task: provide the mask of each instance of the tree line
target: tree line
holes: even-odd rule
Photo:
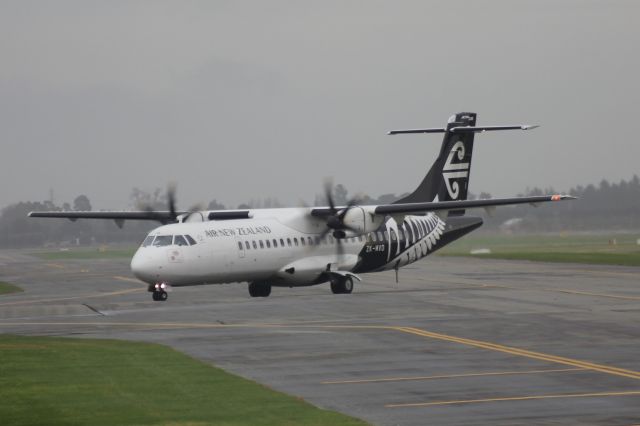
[[[640,230],[640,178],[635,174],[631,179],[614,183],[603,180],[597,185],[577,186],[568,190],[569,194],[579,198],[575,201],[555,203],[544,203],[535,208],[525,205],[496,208],[490,215],[481,210],[470,214],[481,214],[485,219],[485,229],[530,232],[620,230]],[[138,243],[158,223],[141,221],[127,221],[122,229],[110,220],[80,220],[73,222],[61,219],[32,219],[27,217],[29,211],[90,211],[92,207],[88,195],[79,195],[71,203],[67,202],[58,205],[50,201],[29,201],[16,203],[2,209],[0,219],[0,247],[23,247],[71,245],[84,245],[114,243]],[[167,210],[167,192],[160,189],[149,192],[134,187],[130,196],[131,204],[138,209]],[[363,205],[390,203],[408,194],[384,194],[374,198],[365,194],[357,194],[358,203]],[[253,199],[239,205],[235,208],[275,208],[283,206],[276,198],[267,197],[262,199]],[[344,205],[350,201],[352,196],[344,185],[338,184],[333,189],[333,197],[336,205]],[[552,188],[527,188],[520,196],[532,196],[558,193]],[[206,205],[206,210],[223,210],[228,207],[214,198]],[[322,193],[314,198],[314,205],[326,205],[326,199]],[[491,198],[491,194],[482,192],[477,195],[469,194],[469,198]]]

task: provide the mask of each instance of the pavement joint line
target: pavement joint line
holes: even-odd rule
[[[89,298],[103,297],[126,294],[134,292],[138,292],[144,290],[141,288],[135,288],[129,289],[116,291],[112,292],[104,293],[93,294],[81,296],[76,296],[60,298],[43,299],[29,300],[24,300],[4,303],[0,303],[0,307],[7,306],[22,305],[26,304],[63,301],[82,299]]]
[[[482,341],[452,336],[428,331],[411,327],[376,325],[319,325],[273,324],[261,323],[249,324],[189,323],[135,323],[107,322],[24,322],[20,323],[0,322],[0,325],[10,326],[39,325],[113,326],[131,326],[160,328],[164,327],[173,328],[284,328],[307,328],[334,329],[393,330],[439,340],[447,341],[509,354],[590,370],[597,371],[608,374],[640,380],[640,372],[578,360],[551,355],[518,348],[505,346]],[[142,289],[131,289],[126,292],[139,291]]]
[[[123,276],[113,276],[114,279],[121,281],[129,282],[138,284],[144,287],[148,286],[147,285],[139,280],[137,279],[132,278]]]
[[[462,344],[520,356],[535,359],[561,364],[593,370],[613,375],[621,376],[640,380],[640,372],[583,361],[517,348],[476,340],[457,337],[444,334],[430,332],[416,328],[408,327],[399,327],[396,329],[409,333],[425,337],[453,342]]]
[[[607,294],[587,292],[567,289],[559,289],[555,290],[551,289],[542,289],[540,290],[549,291],[563,293],[578,295],[590,296],[597,297],[601,297],[617,299],[626,300],[635,300],[640,301],[640,297],[630,296],[613,295]]]
[[[408,381],[436,380],[441,379],[462,378],[473,377],[496,376],[518,375],[554,373],[565,372],[590,371],[584,368],[567,368],[565,369],[528,370],[514,371],[486,372],[476,373],[466,373],[443,375],[404,377],[392,377],[368,379],[336,380],[323,381],[319,383],[325,385],[348,384],[360,384],[385,382]]]
[[[60,264],[54,263],[46,263],[45,265],[52,268],[60,269],[64,269],[65,267],[65,266]]]
[[[478,399],[460,400],[442,401],[392,404],[386,404],[384,408],[401,408],[422,407],[465,404],[497,402],[518,401],[532,400],[549,399],[574,398],[598,397],[615,396],[633,396],[640,395],[640,390],[638,391],[624,391],[602,392],[575,394],[560,394],[538,395],[507,397],[501,397]]]

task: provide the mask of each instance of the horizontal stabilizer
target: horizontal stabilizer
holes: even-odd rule
[[[464,126],[452,127],[448,132],[455,133],[479,133],[487,131],[512,130],[530,130],[539,127],[538,125],[504,125],[502,126]],[[393,130],[388,132],[388,135],[405,134],[435,133],[444,133],[448,130],[444,128],[428,128],[424,129],[415,129]]]
[[[483,208],[501,206],[523,204],[533,204],[545,202],[568,200],[572,200],[577,198],[567,195],[547,195],[543,196],[523,197],[510,198],[452,201],[413,203],[391,204],[377,206],[375,209],[375,214],[389,214],[446,211],[476,208]]]

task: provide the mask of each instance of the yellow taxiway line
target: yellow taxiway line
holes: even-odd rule
[[[458,343],[465,345],[491,350],[534,359],[581,368],[602,372],[607,374],[621,376],[640,380],[640,372],[583,361],[517,348],[476,340],[457,337],[444,334],[431,332],[417,328],[407,327],[398,327],[397,329],[408,333],[430,338]]]
[[[587,371],[583,368],[568,368],[566,369],[527,370],[513,371],[487,372],[475,373],[467,373],[443,375],[404,377],[392,377],[371,379],[347,380],[334,380],[321,382],[319,383],[325,385],[344,384],[360,384],[385,382],[408,381],[419,381],[445,379],[475,377],[492,376],[515,375],[540,374],[550,373],[565,372]]]
[[[538,360],[588,370],[596,371],[607,374],[640,380],[640,372],[584,361],[506,346],[478,340],[463,338],[424,330],[412,327],[373,325],[315,325],[252,323],[238,324],[201,323],[169,323],[163,322],[153,323],[146,323],[132,322],[128,323],[116,322],[22,322],[18,323],[0,322],[0,326],[50,325],[81,326],[112,326],[139,327],[159,329],[164,328],[210,328],[214,329],[231,328],[251,328],[262,329],[275,328],[305,328],[328,329],[359,330],[391,330],[433,339],[445,341]],[[113,293],[140,291],[143,289],[131,289]]]
[[[386,408],[398,408],[421,407],[451,405],[494,402],[517,401],[549,399],[574,398],[597,397],[622,396],[636,396],[640,395],[640,391],[615,391],[613,392],[601,392],[593,393],[571,394],[560,394],[538,395],[525,396],[507,397],[502,397],[479,399],[459,400],[441,401],[427,402],[411,403],[389,404],[385,405]]]

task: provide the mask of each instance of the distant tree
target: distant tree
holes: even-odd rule
[[[163,210],[167,209],[168,201],[166,192],[159,188],[157,188],[151,193],[141,189],[134,187],[130,195],[130,199],[134,207],[138,209],[144,209]]]
[[[348,200],[348,192],[344,185],[340,184],[338,184],[334,187],[333,191],[334,203],[337,205],[343,205],[347,204]]]
[[[73,209],[77,211],[91,211],[92,207],[89,198],[85,195],[80,195],[74,199],[73,205]]]
[[[218,200],[214,199],[210,201],[207,208],[209,210],[224,210],[225,208],[225,206],[217,201]]]
[[[237,209],[243,209],[241,210],[251,209],[251,206],[249,204],[243,203],[238,205]]]

